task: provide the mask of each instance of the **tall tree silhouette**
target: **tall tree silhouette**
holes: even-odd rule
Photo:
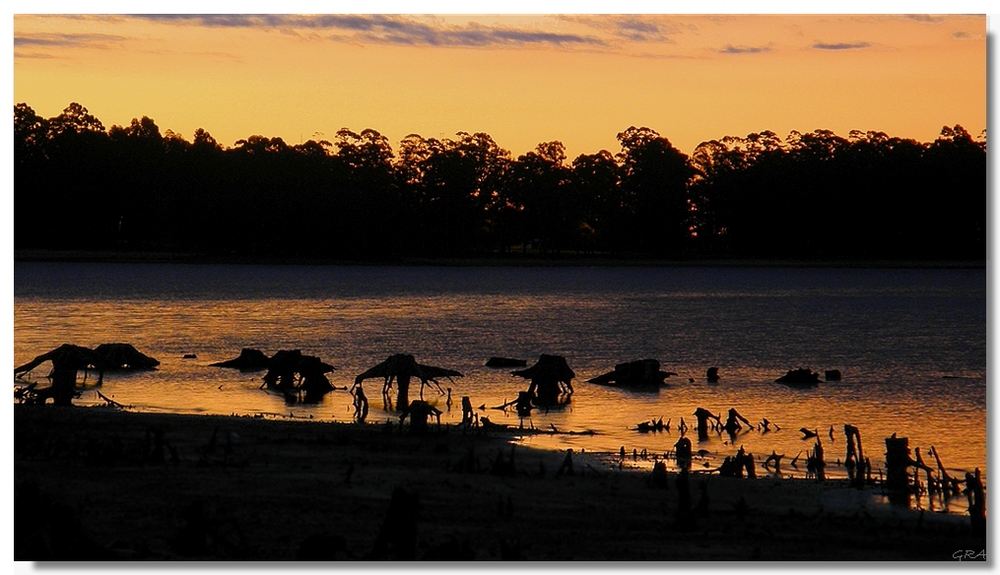
[[[640,252],[651,255],[676,257],[682,255],[690,243],[692,220],[686,185],[695,172],[688,162],[687,156],[672,146],[671,142],[648,127],[637,128],[633,126],[617,135],[622,148],[618,156],[623,170],[621,183],[625,209],[633,224],[632,243]]]
[[[577,247],[577,233],[583,217],[582,206],[573,199],[571,186],[573,173],[565,163],[565,147],[560,141],[540,143],[535,150],[520,156],[510,164],[502,194],[513,234],[509,237],[517,243],[526,244],[536,242],[542,253],[555,252],[572,247]]]
[[[819,259],[985,259],[986,132],[974,137],[961,126],[944,127],[936,140],[925,144],[875,131],[852,130],[846,138],[827,130],[791,132],[784,140],[770,130],[702,142],[689,159],[650,127],[630,127],[617,135],[622,151],[580,155],[569,164],[561,141],[544,142],[515,160],[486,133],[458,132],[453,140],[406,136],[395,154],[387,138],[374,129],[339,131],[333,143],[316,139],[291,146],[281,139],[254,134],[227,148],[200,127],[189,141],[145,116],[108,129],[81,104],[73,102],[56,117],[44,119],[25,103],[14,105],[15,248],[180,250],[240,257],[383,259],[404,256],[463,256],[502,252],[534,241],[546,254],[569,250],[663,258],[720,257]]]

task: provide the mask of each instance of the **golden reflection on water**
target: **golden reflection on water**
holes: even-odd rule
[[[162,361],[158,371],[107,375],[100,392],[140,411],[252,415],[350,421],[351,395],[335,390],[318,406],[290,405],[280,396],[260,389],[262,372],[246,373],[207,365],[237,356],[242,347],[255,347],[270,355],[281,349],[299,349],[333,364],[332,385],[349,388],[355,376],[394,353],[412,353],[419,362],[459,370],[465,376],[441,384],[452,389],[454,404],[448,411],[444,397],[429,387],[423,395],[445,412],[441,421],[454,424],[461,420],[460,398],[467,394],[492,422],[551,431],[594,431],[593,435],[533,433],[522,441],[537,447],[617,453],[621,447],[657,455],[672,450],[681,417],[693,428],[698,407],[723,415],[733,407],[754,424],[765,418],[781,427],[779,432],[746,431],[734,439],[714,434],[694,446],[709,453],[701,464],[715,465],[742,446],[762,459],[773,452],[783,455],[788,476],[805,475],[786,464],[799,453],[803,459],[815,440],[802,440],[801,427],[818,430],[834,476],[845,454],[844,423],[860,428],[866,453],[877,468],[883,465],[884,439],[895,433],[909,438],[911,448],[936,448],[952,474],[985,466],[985,296],[972,287],[949,292],[948,281],[908,275],[861,289],[851,277],[830,288],[833,279],[824,276],[818,287],[790,289],[788,277],[754,276],[752,284],[771,282],[754,290],[727,276],[675,278],[677,270],[659,275],[626,270],[571,272],[571,279],[524,270],[471,271],[486,278],[469,291],[458,272],[408,278],[417,288],[387,289],[379,283],[353,289],[366,270],[294,270],[287,279],[248,295],[224,297],[198,283],[209,271],[225,278],[227,271],[143,269],[150,279],[128,293],[70,294],[15,289],[14,359],[16,366],[65,342],[92,347],[105,342],[127,342]],[[513,413],[490,409],[514,398],[527,382],[483,365],[493,355],[535,361],[540,353],[563,354],[577,374],[572,402],[563,409],[535,413],[522,423]],[[620,362],[648,357],[659,359],[664,369],[678,373],[657,393],[639,393],[585,383]],[[785,371],[798,366],[842,370],[845,378],[810,389],[794,389],[772,382]],[[381,410],[375,383],[365,384],[372,406],[371,423],[392,420],[397,415]],[[639,433],[636,424],[660,418],[673,424],[669,433]],[[708,366],[718,366],[722,380],[712,385],[703,377]],[[79,404],[102,404],[92,388],[84,392]],[[353,277],[352,283],[338,283],[338,273]],[[302,284],[314,286],[306,294],[295,291]],[[159,275],[181,274],[164,283]],[[47,364],[32,375],[42,379]],[[929,283],[910,288],[911,280]]]

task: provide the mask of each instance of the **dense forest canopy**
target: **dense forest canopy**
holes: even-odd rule
[[[77,102],[47,120],[23,103],[14,106],[14,249],[172,251],[225,255],[362,260],[534,253],[673,259],[752,258],[811,260],[985,260],[986,246],[986,134],[973,137],[962,126],[945,127],[934,142],[924,143],[876,132],[851,131],[846,138],[825,130],[781,136],[769,131],[703,142],[688,157],[650,127],[629,127],[616,136],[622,149],[567,158],[562,142],[545,142],[515,159],[486,133],[459,133],[451,140],[408,135],[394,151],[387,138],[374,129],[338,131],[333,142],[323,140],[291,145],[278,138],[253,135],[226,148],[201,128],[190,141],[144,117],[128,125],[106,127]]]

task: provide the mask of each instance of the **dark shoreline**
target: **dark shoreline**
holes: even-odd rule
[[[224,265],[294,265],[317,266],[412,266],[445,267],[716,267],[743,268],[824,268],[865,269],[987,269],[987,260],[926,261],[900,260],[806,260],[699,258],[671,260],[631,257],[597,257],[572,254],[550,255],[495,254],[481,257],[443,258],[407,258],[376,260],[354,260],[301,257],[221,255],[154,251],[14,250],[14,262],[117,263]]]
[[[968,517],[919,512],[872,503],[870,492],[851,489],[841,480],[816,481],[761,477],[755,480],[693,474],[690,481],[691,507],[697,509],[705,492],[704,510],[681,517],[678,474],[669,472],[665,487],[651,485],[648,472],[633,472],[596,459],[574,456],[574,473],[558,472],[565,454],[506,445],[509,435],[433,427],[423,437],[375,424],[297,422],[244,417],[134,413],[98,408],[14,405],[15,560],[147,561],[152,560],[363,560],[377,558],[378,538],[398,487],[416,495],[419,503],[410,528],[416,531],[411,550],[393,548],[381,559],[470,560],[710,561],[737,560],[845,561],[850,560],[953,561],[956,550],[986,550],[985,538],[970,535]]]

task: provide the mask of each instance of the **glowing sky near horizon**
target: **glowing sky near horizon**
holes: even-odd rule
[[[603,149],[618,152],[617,133],[633,125],[651,127],[689,155],[700,142],[770,129],[783,137],[793,130],[829,129],[845,137],[853,128],[930,142],[945,125],[961,124],[974,136],[987,127],[986,16],[822,15],[446,15],[229,15],[211,16],[14,15],[14,100],[26,103],[43,117],[55,117],[71,102],[79,102],[108,127],[144,116],[190,140],[196,128],[204,128],[225,146],[252,135],[283,138],[290,145],[310,139],[334,139],[337,130],[374,128],[388,137],[394,147],[411,132],[427,137],[453,137],[457,131],[486,132],[516,157],[545,141],[562,140],[570,157]]]

